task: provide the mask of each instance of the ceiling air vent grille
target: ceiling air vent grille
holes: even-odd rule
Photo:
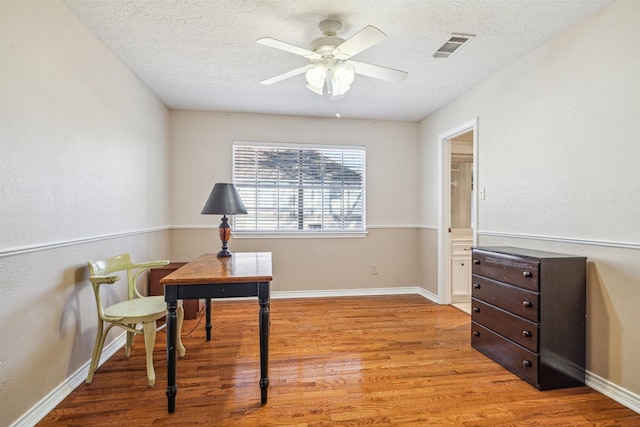
[[[455,52],[459,51],[462,46],[466,44],[473,39],[476,35],[465,34],[451,33],[448,41],[443,44],[433,55],[434,58],[448,58],[452,56]]]

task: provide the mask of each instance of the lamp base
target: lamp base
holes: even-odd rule
[[[228,218],[224,214],[222,220],[221,218],[221,223],[218,229],[219,233],[220,240],[222,241],[222,249],[218,252],[217,257],[228,257],[232,256],[231,252],[228,249],[228,242],[231,237],[231,229],[228,223]]]

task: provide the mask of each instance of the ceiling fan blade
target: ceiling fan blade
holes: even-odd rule
[[[342,56],[342,59],[346,59],[355,55],[369,48],[383,40],[388,36],[377,28],[372,26],[367,26],[350,38],[342,43],[334,49],[334,55]]]
[[[255,41],[260,44],[278,49],[291,53],[305,57],[312,60],[321,58],[322,56],[310,50],[298,47],[269,37],[259,39]]]
[[[295,69],[279,75],[259,82],[264,85],[269,85],[286,79],[297,75],[305,73],[310,65],[306,65]]]
[[[348,61],[354,68],[355,73],[357,74],[375,78],[395,83],[399,83],[405,80],[408,74],[407,72],[370,64],[353,61]]]

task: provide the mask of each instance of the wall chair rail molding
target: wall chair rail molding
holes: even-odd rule
[[[302,233],[292,232],[244,232],[232,231],[232,237],[239,239],[268,239],[291,238],[298,238],[302,239],[311,238],[363,238],[368,236],[368,230],[388,230],[401,229],[405,230],[412,229],[438,229],[433,226],[411,225],[368,225],[365,231],[349,232],[306,232]],[[217,230],[217,227],[208,225],[176,225],[171,227],[171,230]]]
[[[635,249],[640,250],[640,243],[630,243],[624,242],[606,241],[587,239],[580,239],[551,236],[511,233],[481,230],[476,233],[480,236],[485,236],[511,238],[545,241],[549,241],[563,243],[585,245],[600,246],[629,249]]]
[[[164,226],[160,227],[156,227],[109,234],[72,239],[43,243],[0,249],[0,258],[4,257],[8,257],[35,252],[60,248],[69,246],[78,245],[100,241],[125,237],[156,232],[170,230],[170,226]]]

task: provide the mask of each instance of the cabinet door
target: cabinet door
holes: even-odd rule
[[[465,255],[453,255],[452,258],[451,280],[452,280],[451,287],[452,291],[451,300],[452,303],[465,302],[469,302],[471,298],[471,257],[469,253]]]

